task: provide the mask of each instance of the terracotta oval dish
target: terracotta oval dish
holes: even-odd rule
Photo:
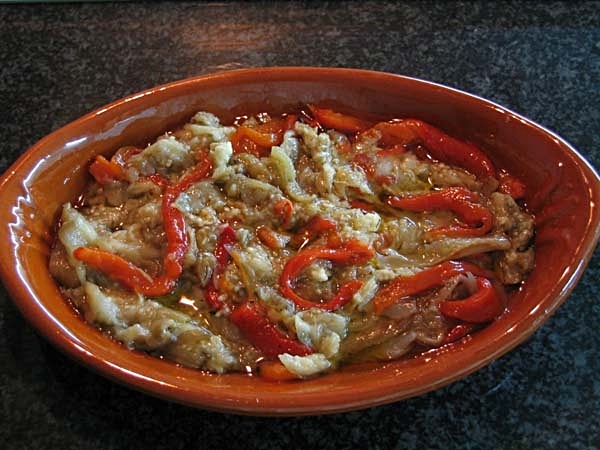
[[[499,357],[527,339],[566,299],[583,273],[600,236],[600,182],[596,173],[570,145],[548,130],[496,104],[441,85],[391,74],[349,69],[289,67],[252,69],[213,74],[184,80],[141,92],[107,105],[59,129],[35,144],[2,176],[0,187],[0,240],[9,248],[0,262],[1,278],[20,311],[46,339],[76,360],[103,375],[137,390],[179,403],[213,410],[258,415],[305,415],[348,411],[393,402],[430,391],[464,377]],[[275,382],[241,374],[216,375],[181,367],[169,362],[124,348],[84,322],[63,298],[47,267],[54,226],[62,204],[78,197],[88,179],[88,164],[98,154],[109,155],[122,145],[145,145],[165,131],[173,129],[199,110],[211,111],[225,122],[243,114],[264,112],[281,113],[300,103],[322,104],[337,110],[386,116],[419,118],[484,148],[495,164],[527,182],[526,203],[537,219],[536,258],[539,263],[523,286],[511,296],[506,314],[468,339],[410,359],[378,364],[352,365],[319,378],[290,382]]]

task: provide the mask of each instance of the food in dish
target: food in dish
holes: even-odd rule
[[[505,309],[507,291],[521,283],[534,266],[533,218],[522,206],[526,185],[496,167],[483,151],[420,120],[405,118],[371,120],[312,105],[281,115],[257,114],[226,125],[210,112],[198,112],[181,128],[165,134],[145,148],[121,147],[109,158],[100,155],[89,165],[93,180],[77,202],[64,205],[49,265],[64,294],[88,321],[128,347],[145,351],[186,366],[218,373],[256,371],[269,379],[310,378],[356,361],[396,359],[454,342],[499,317]]]

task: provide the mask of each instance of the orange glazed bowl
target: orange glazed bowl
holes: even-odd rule
[[[104,376],[138,390],[168,400],[207,409],[253,415],[286,416],[343,412],[397,401],[434,390],[470,374],[522,343],[564,302],[583,273],[600,236],[600,182],[597,174],[567,142],[544,128],[496,104],[442,85],[386,73],[349,69],[288,67],[239,70],[187,79],[137,93],[96,110],[45,137],[24,153],[2,177],[0,187],[0,239],[8,249],[0,262],[0,275],[15,304],[39,333],[72,358]],[[316,103],[349,113],[418,118],[482,147],[497,166],[527,182],[526,205],[536,218],[536,261],[540,261],[522,287],[510,295],[507,311],[500,318],[465,340],[405,360],[346,366],[336,372],[317,378],[290,382],[275,382],[244,374],[215,375],[188,368],[125,348],[86,323],[63,297],[47,266],[56,221],[63,203],[76,200],[88,180],[88,164],[98,154],[109,155],[123,145],[146,145],[159,135],[182,124],[199,109],[213,112],[226,123],[241,115],[263,112],[281,113],[301,103]]]

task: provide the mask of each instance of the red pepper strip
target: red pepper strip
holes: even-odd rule
[[[331,231],[335,231],[337,228],[337,223],[330,219],[326,219],[318,215],[315,215],[308,220],[296,233],[293,237],[290,243],[294,248],[299,248],[307,244],[308,242],[322,234]]]
[[[126,180],[126,176],[122,166],[113,161],[109,161],[102,155],[97,155],[89,168],[90,173],[99,184],[103,186],[111,182],[118,181],[122,181]]]
[[[152,278],[144,271],[135,265],[121,257],[113,253],[97,248],[79,247],[74,250],[73,254],[76,259],[81,261],[93,268],[101,271],[130,289],[138,292],[138,286],[145,286],[152,283]]]
[[[245,126],[240,126],[235,132],[237,136],[235,138],[240,139],[246,138],[250,140],[259,146],[264,147],[270,147],[277,144],[279,140],[278,132],[268,131],[260,131],[256,128]]]
[[[381,122],[376,124],[373,129],[378,131],[381,136],[379,140],[379,144],[384,147],[393,146],[403,146],[419,140],[419,135],[416,131],[415,127],[411,124],[410,120],[394,120],[389,122]]]
[[[218,298],[219,294],[217,287],[218,276],[224,271],[231,258],[227,248],[236,242],[237,238],[234,230],[231,226],[226,225],[221,232],[217,240],[217,243],[214,250],[214,254],[216,261],[215,267],[213,272],[212,283],[209,283],[206,289],[206,300],[210,307],[217,310],[221,309],[224,305],[222,301]]]
[[[468,226],[456,226],[440,227],[431,231],[429,235],[472,236],[480,236],[485,234],[493,227],[493,216],[489,209],[478,203],[478,196],[468,189],[459,187],[452,187],[441,190],[402,198],[394,196],[387,199],[387,203],[391,206],[411,211],[451,210]]]
[[[341,307],[350,301],[355,292],[362,286],[362,282],[355,280],[348,281],[341,286],[335,296],[328,301],[321,303],[315,302],[301,297],[295,292],[294,287],[297,277],[302,270],[317,260],[323,259],[342,264],[355,264],[368,262],[374,255],[374,251],[363,243],[355,239],[346,243],[345,247],[337,248],[311,248],[300,251],[286,263],[280,277],[280,292],[295,303],[298,308],[305,309],[316,307],[328,311],[334,310]]]
[[[184,215],[181,211],[173,206],[173,202],[178,198],[180,192],[172,186],[168,186],[163,196],[162,203],[162,208],[163,226],[167,242],[166,251],[163,261],[163,270],[166,275],[171,278],[178,278],[183,270],[183,259],[188,247],[188,236],[186,230]]]
[[[356,209],[360,209],[365,212],[370,212],[375,211],[375,209],[374,205],[368,202],[361,200],[350,200],[349,203],[352,208]]]
[[[166,274],[160,276],[154,279],[143,270],[120,256],[115,254],[98,248],[79,247],[73,251],[74,257],[89,266],[101,272],[120,283],[126,288],[138,293],[153,297],[159,296],[167,294],[173,290],[176,284],[177,278],[173,278]]]
[[[249,342],[263,353],[267,358],[274,359],[280,354],[287,353],[296,356],[305,356],[313,353],[312,349],[286,334],[282,331],[272,322],[268,318],[265,313],[258,305],[253,302],[245,302],[233,310],[229,317],[232,323],[238,327],[242,334]]]
[[[127,177],[124,168],[129,158],[142,151],[140,148],[129,146],[125,146],[118,149],[109,161],[103,155],[98,155],[90,166],[89,170],[91,174],[96,180],[100,184],[104,186],[110,182],[115,181],[127,181]]]
[[[238,127],[232,136],[231,141],[234,149],[234,153],[251,153],[258,157],[268,156],[272,146],[281,144],[285,132],[292,128],[297,119],[296,115],[288,115],[280,118],[272,119],[267,122],[259,124],[253,127],[243,125]]]
[[[226,225],[221,232],[218,239],[217,244],[214,251],[214,255],[216,259],[216,265],[217,273],[220,273],[226,266],[229,262],[231,258],[228,249],[229,246],[237,242],[237,237],[234,230],[230,225]]]
[[[467,298],[459,300],[444,300],[439,304],[440,312],[445,316],[472,323],[482,323],[491,321],[502,313],[505,307],[505,303],[494,287],[491,281],[485,278],[477,277],[477,284],[478,290]]]
[[[162,199],[162,208],[163,226],[165,233],[167,242],[166,253],[164,257],[163,267],[163,271],[166,277],[175,281],[181,274],[183,270],[183,260],[189,245],[184,216],[182,212],[173,205],[180,194],[188,189],[192,184],[205,178],[211,173],[212,168],[212,164],[206,155],[204,157],[194,169],[180,180],[176,185],[168,185]]]
[[[175,186],[179,192],[183,192],[187,190],[192,184],[202,180],[208,177],[212,172],[212,162],[208,154],[203,153],[199,156],[199,160],[196,166],[178,182]]]
[[[430,125],[424,122],[414,120],[411,124],[419,131],[417,131],[424,143],[432,153],[435,158],[466,169],[480,178],[494,177],[496,173],[495,167],[490,159],[477,147],[470,143],[459,140],[448,135],[437,128]]]
[[[474,264],[462,261],[447,261],[423,270],[409,277],[400,276],[392,280],[386,285],[379,289],[372,301],[375,313],[379,314],[405,297],[412,296],[441,285],[446,281],[455,276],[466,273],[470,273],[476,276],[490,278],[495,277],[493,273]]]
[[[238,128],[233,134],[230,139],[235,154],[246,153],[251,154],[257,157],[263,157],[267,156],[267,150],[271,147],[260,147],[254,142],[250,139],[245,136],[243,131],[238,131],[242,128]]]
[[[331,109],[321,108],[309,104],[308,107],[310,111],[318,123],[324,128],[331,128],[344,133],[355,133],[363,131],[371,127],[372,123],[353,116],[337,112]]]
[[[125,287],[135,292],[150,296],[159,296],[170,292],[175,286],[175,281],[164,277],[160,277],[153,279],[143,270],[125,259],[113,253],[97,248],[79,247],[73,251],[74,257],[89,266],[104,273],[111,278],[117,281]]]
[[[443,162],[461,167],[481,178],[495,177],[496,170],[492,162],[485,153],[473,144],[459,140],[448,135],[439,129],[425,122],[414,119],[406,119],[398,121],[378,123],[375,128],[382,132],[382,141],[387,145],[398,143],[405,144],[419,140],[426,146],[433,158]]]
[[[271,228],[266,225],[261,225],[256,228],[255,233],[260,242],[269,248],[274,249],[280,249],[285,248],[286,242],[279,238]]]

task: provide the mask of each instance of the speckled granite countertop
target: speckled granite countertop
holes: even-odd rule
[[[598,169],[600,162],[600,2],[392,2],[350,2],[86,3],[0,5],[0,171],[4,171],[23,151],[46,134],[93,109],[125,95],[180,78],[232,68],[278,65],[349,66],[392,72],[435,81],[491,99],[530,118],[565,137]],[[529,340],[507,355],[465,379],[437,391],[402,402],[355,412],[318,417],[284,418],[255,418],[209,412],[172,404],[135,392],[98,376],[64,357],[36,335],[0,287],[0,447],[7,449],[169,449],[212,448],[277,449],[309,446],[326,449],[600,449],[600,252],[596,251],[582,280],[565,304]]]

